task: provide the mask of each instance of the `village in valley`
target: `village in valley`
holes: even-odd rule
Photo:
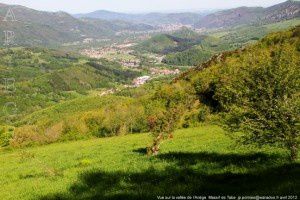
[[[163,55],[152,53],[142,53],[134,49],[141,42],[149,39],[156,35],[165,33],[168,34],[187,28],[198,33],[205,31],[202,29],[196,29],[189,25],[178,23],[174,23],[172,24],[164,24],[156,25],[155,29],[142,31],[130,30],[123,30],[115,33],[118,39],[104,38],[99,39],[93,38],[85,38],[84,40],[73,43],[65,43],[64,47],[80,46],[82,47],[79,53],[90,58],[101,59],[106,59],[113,62],[119,63],[123,68],[142,72],[143,76],[134,79],[130,87],[139,87],[149,81],[158,77],[167,77],[179,74],[182,70],[182,68],[177,66],[170,66],[163,63],[165,55]]]
[[[139,54],[135,52],[134,47],[138,44],[136,43],[127,41],[123,41],[125,42],[120,44],[116,43],[100,47],[92,47],[81,50],[81,54],[88,57],[98,59],[103,58],[115,62],[119,63],[123,68],[128,69],[139,71],[143,73],[143,76],[137,78],[133,80],[131,87],[138,87],[144,84],[150,80],[154,78],[165,76],[169,76],[178,74],[181,72],[179,68],[174,68],[163,63],[164,56],[162,55],[151,53]]]

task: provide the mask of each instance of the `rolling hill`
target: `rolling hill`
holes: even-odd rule
[[[141,74],[134,71],[123,69],[120,64],[112,62],[102,59],[98,60],[86,58],[78,55],[56,50],[50,50],[42,48],[16,48],[12,49],[0,49],[1,56],[0,61],[0,103],[2,107],[8,102],[15,102],[18,106],[18,113],[19,117],[25,114],[44,108],[51,106],[63,101],[73,99],[87,94],[89,90],[98,89],[113,88],[121,84],[130,84],[132,80]],[[8,91],[4,90],[7,85],[3,80],[14,77],[10,84],[14,86],[15,90]],[[0,111],[0,122],[2,122],[8,115],[2,108]]]
[[[177,24],[192,25],[197,28],[224,28],[233,27],[241,25],[267,24],[272,23],[288,20],[300,17],[300,5],[299,1],[289,0],[287,1],[267,8],[259,7],[242,7],[225,10],[214,12],[193,13],[189,12],[181,13],[158,13],[136,14],[132,14],[113,12],[108,11],[104,10],[100,10],[89,13],[83,14],[77,14],[73,16],[80,18],[90,18],[106,20],[124,20],[129,22],[142,23],[153,25],[173,24]]]
[[[297,199],[300,193],[300,31],[299,2],[291,0],[268,8],[250,8],[244,7],[221,11],[204,17],[200,14],[188,13],[165,14],[159,13],[136,15],[101,11],[73,16],[64,12],[42,12],[20,6],[11,6],[0,4],[0,30],[14,30],[17,37],[15,41],[19,47],[0,48],[0,200],[82,200],[201,199],[205,200],[218,199],[238,200],[245,199]],[[106,47],[93,42],[85,46],[76,46],[95,58],[91,58],[77,52],[64,50],[66,44],[91,39],[114,38]],[[2,19],[9,7],[14,11],[17,21],[8,22]],[[191,25],[196,23],[196,28],[180,28],[182,24]],[[146,32],[142,30],[151,30],[158,26],[159,35],[153,35],[158,31]],[[172,22],[172,26],[163,26]]]
[[[136,134],[124,135],[119,132],[122,137],[95,138],[78,141],[59,143],[43,146],[20,149],[0,149],[0,199],[40,199],[44,200],[69,199],[156,199],[158,195],[168,196],[173,195],[222,195],[226,194],[255,196],[259,194],[273,196],[289,193],[299,195],[300,181],[299,155],[292,163],[289,158],[287,150],[273,144],[268,146],[238,145],[229,132],[216,125],[208,125],[209,121],[199,127],[182,129],[174,132],[174,137],[166,139],[161,144],[160,155],[148,157],[146,147],[152,144],[154,138],[147,134]],[[271,97],[282,96],[286,105],[293,96],[299,105],[300,26],[290,30],[271,34],[244,49],[220,54],[204,64],[182,75],[167,85],[181,84],[188,89],[196,91],[195,95],[198,103],[194,115],[182,115],[183,120],[197,120],[204,115],[214,122],[224,119],[225,105],[247,92],[252,92],[253,87],[259,88],[263,91],[267,85],[257,82],[252,82],[248,75],[261,78],[270,86],[273,82]],[[137,120],[141,124],[140,113],[137,105],[146,107],[152,104],[149,110],[156,109],[159,104],[151,97],[147,102],[143,101],[152,94],[142,88],[135,88],[133,92],[137,97],[133,99],[125,96],[87,97],[65,102],[31,114],[27,119],[33,117],[32,123],[40,124],[48,120],[67,122],[68,126],[57,125],[40,134],[33,133],[33,124],[15,132],[8,141],[16,145],[24,143],[31,147],[44,139],[47,144],[58,140],[58,136],[62,141],[86,138],[83,132],[77,132],[73,127],[92,128],[86,132],[91,135],[101,133],[106,119],[110,117],[109,125],[124,124],[124,119],[131,121]],[[160,84],[156,92],[162,99],[166,93],[168,98],[173,96],[178,97],[178,91]],[[281,94],[278,90],[279,85],[285,86],[293,81],[296,86],[292,88],[293,94]],[[246,90],[238,85],[247,82],[253,86]],[[1,140],[8,139],[4,129],[0,129]],[[267,66],[274,70],[261,75]],[[275,112],[266,114],[270,117],[281,113]],[[203,114],[203,109],[208,108],[209,114]],[[235,86],[241,91],[230,90]],[[62,135],[56,133],[63,128]],[[265,105],[276,107],[276,100],[273,105]],[[128,110],[133,112],[126,116]],[[107,105],[108,109],[100,110]],[[79,121],[86,123],[84,127]],[[15,129],[8,128],[10,132]],[[282,117],[277,123],[282,122]]]
[[[122,135],[129,133],[137,133],[149,131],[148,122],[149,117],[158,115],[164,107],[164,101],[183,95],[195,100],[196,102],[190,104],[181,116],[181,120],[178,124],[177,128],[196,126],[204,122],[213,122],[216,118],[219,124],[220,119],[226,110],[226,104],[240,92],[233,93],[227,89],[232,85],[241,85],[232,83],[231,81],[243,82],[246,71],[256,73],[257,67],[264,66],[269,66],[266,64],[277,62],[278,66],[287,66],[285,70],[289,70],[294,73],[295,81],[299,80],[299,68],[294,66],[299,66],[299,26],[288,31],[270,34],[255,44],[250,45],[243,49],[222,53],[214,57],[207,62],[196,67],[179,76],[171,82],[152,82],[139,88],[127,89],[121,92],[111,95],[103,97],[95,96],[82,96],[79,98],[67,98],[63,101],[58,101],[54,104],[52,99],[48,100],[48,107],[40,108],[22,116],[22,120],[16,120],[14,124],[16,133],[11,141],[15,141],[15,145],[26,146],[34,144],[42,144],[83,138]],[[36,89],[42,89],[41,84],[37,84],[40,85],[28,90],[29,97],[23,96],[21,100],[22,104],[26,105],[22,100],[32,97],[32,105],[42,105],[40,100],[45,94],[41,92],[37,92]],[[56,87],[62,88],[62,93],[54,93],[53,96],[60,100],[59,94],[63,95],[65,90],[65,84],[60,84]],[[74,74],[69,77],[65,77],[66,81],[72,80]],[[280,54],[280,60],[274,60],[276,54]],[[92,87],[92,80],[86,79],[86,83],[89,83]],[[300,88],[294,88],[296,91]],[[61,76],[65,76],[63,72]],[[73,82],[72,85],[77,86]]]
[[[136,47],[136,51],[143,51],[161,54],[166,56],[163,60],[164,64],[184,66],[193,66],[198,65],[208,60],[212,56],[221,52],[226,51],[233,50],[244,47],[246,45],[256,42],[268,34],[274,32],[287,29],[296,26],[300,24],[300,18],[293,19],[262,25],[242,25],[237,27],[210,31],[200,34],[188,28],[184,28],[176,32],[168,34],[161,34],[154,36],[148,40],[142,42]]]
[[[81,42],[88,38],[98,39],[115,38],[115,33],[122,31],[147,31],[156,29],[158,25],[173,24],[195,25],[196,28],[216,28],[240,26],[240,25],[267,24],[298,18],[300,14],[299,1],[289,1],[267,8],[249,8],[245,7],[227,10],[207,15],[207,13],[159,13],[137,14],[127,14],[104,11],[96,11],[92,13],[73,16],[64,12],[47,12],[34,10],[23,6],[0,4],[0,15],[2,20],[10,7],[18,20],[14,22],[2,22],[0,25],[0,32],[10,30],[15,32],[15,45],[24,46],[33,46],[35,45],[56,47],[66,43],[72,43]],[[0,44],[3,45],[4,37],[0,37]]]
[[[143,51],[156,53],[161,54],[166,54],[174,52],[181,52],[186,50],[189,49],[195,45],[199,44],[204,40],[210,36],[201,35],[188,28],[184,28],[180,30],[173,33],[167,34],[159,34],[149,39],[150,40],[143,41],[138,45],[135,47],[136,51]]]

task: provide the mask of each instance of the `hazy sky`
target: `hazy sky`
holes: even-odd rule
[[[264,7],[276,4],[286,0],[0,0],[1,3],[13,4],[17,4],[22,5],[39,10],[56,11],[65,11],[71,13],[80,13],[89,12],[97,10],[106,10],[126,12],[139,12],[162,11],[193,11],[200,10],[230,8],[242,6],[262,6]]]

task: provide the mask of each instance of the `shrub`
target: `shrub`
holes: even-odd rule
[[[14,129],[12,128],[4,127],[0,127],[0,147],[5,147],[9,145],[11,140],[13,137]]]
[[[10,142],[10,145],[14,147],[25,147],[32,146],[32,145],[45,143],[47,141],[46,137],[38,132],[38,130],[37,126],[31,125],[24,125],[26,126],[19,127],[15,129],[13,137]]]

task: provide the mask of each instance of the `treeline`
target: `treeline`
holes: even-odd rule
[[[167,84],[152,86],[148,88],[140,88],[127,92],[114,95],[99,97],[84,97],[69,101],[47,109],[39,111],[27,116],[26,118],[15,125],[13,133],[6,131],[9,129],[3,127],[2,130],[6,130],[5,135],[3,132],[2,144],[8,145],[9,144],[15,147],[30,146],[38,144],[45,144],[59,141],[74,140],[92,137],[105,137],[123,135],[130,133],[138,133],[151,131],[153,123],[170,123],[172,116],[167,117],[170,112],[179,117],[174,122],[172,128],[185,128],[199,125],[204,119],[202,110],[199,111],[199,103],[194,101],[193,88],[189,88],[185,83],[177,83],[175,84]],[[187,101],[192,103],[187,105]],[[152,90],[153,86],[157,89]]]

